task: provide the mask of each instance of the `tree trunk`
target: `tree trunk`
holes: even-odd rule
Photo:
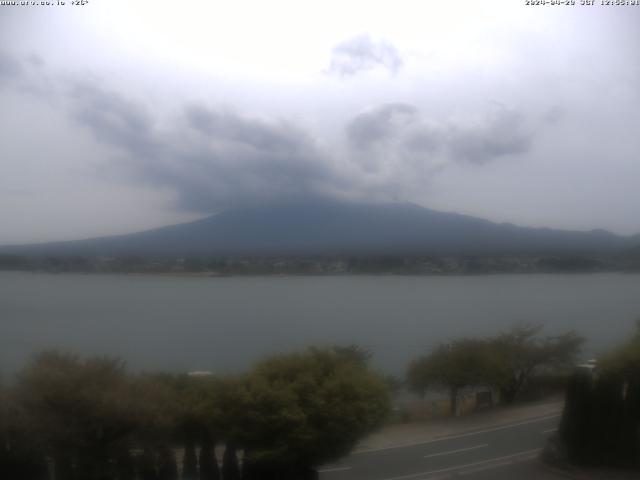
[[[203,436],[202,444],[199,456],[199,475],[200,480],[220,480],[220,473],[215,453],[215,442],[212,441],[210,436],[208,433]]]
[[[513,388],[507,387],[503,387],[500,389],[500,393],[501,401],[504,403],[509,405],[514,403],[516,398],[516,392]]]
[[[158,480],[178,480],[178,470],[173,449],[169,446],[165,446],[160,449],[158,457]]]
[[[450,402],[451,412],[453,416],[457,416],[459,415],[458,408],[458,394],[459,390],[458,387],[451,387],[450,390]]]
[[[196,480],[198,475],[197,456],[196,458],[195,447],[193,440],[190,437],[186,442],[183,462],[182,477],[183,480]]]
[[[223,472],[223,480],[240,480],[240,471],[235,447],[232,443],[227,443],[224,454],[223,459],[222,474]]]

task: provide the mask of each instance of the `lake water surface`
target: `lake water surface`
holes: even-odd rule
[[[402,374],[409,360],[442,341],[460,336],[491,335],[519,321],[541,322],[549,334],[574,329],[588,339],[586,358],[625,339],[633,331],[635,318],[640,317],[640,275],[618,274],[562,275],[425,276],[249,277],[211,278],[129,275],[47,274],[0,272],[0,373],[6,377],[21,367],[32,352],[51,347],[69,349],[77,353],[106,354],[123,357],[132,369],[185,371],[206,370],[221,372],[239,372],[265,354],[296,349],[312,344],[356,343],[373,351],[375,366],[391,373]]]

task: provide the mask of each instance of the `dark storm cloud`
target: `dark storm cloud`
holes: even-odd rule
[[[284,122],[276,122],[244,117],[238,113],[193,106],[185,108],[185,122],[175,118],[169,129],[159,129],[145,108],[126,99],[120,95],[94,86],[78,85],[70,92],[74,120],[90,129],[97,139],[127,153],[126,158],[116,164],[128,177],[157,186],[170,188],[177,193],[179,205],[184,210],[195,212],[209,212],[226,208],[252,204],[317,198],[326,195],[325,190],[343,182],[334,173],[309,136],[304,132]]]
[[[235,112],[223,111],[196,106],[186,108],[187,125],[195,135],[188,149],[175,153],[180,163],[191,166],[181,175],[177,185],[186,206],[201,211],[255,203],[299,200],[324,196],[326,187],[332,187],[343,182],[332,170],[326,157],[319,151],[311,137],[301,130],[281,121],[274,122],[245,117]]]
[[[367,153],[366,160],[370,165],[376,161],[371,156],[377,154],[388,156],[419,158],[438,154],[441,159],[463,163],[483,164],[502,156],[523,153],[529,150],[534,132],[527,127],[524,114],[500,105],[492,105],[490,111],[473,122],[453,121],[436,121],[426,118],[412,105],[399,103],[386,104],[355,116],[346,127],[346,134],[349,144],[354,151]]]
[[[137,156],[146,157],[157,154],[157,141],[152,136],[152,123],[149,116],[143,107],[132,102],[119,95],[85,83],[77,83],[71,90],[69,94],[73,107],[72,115],[78,123],[90,129],[99,141],[120,147]]]
[[[89,131],[98,141],[118,150],[118,154],[102,167],[109,177],[156,187],[175,192],[177,205],[181,210],[206,213],[232,207],[278,202],[306,201],[329,197],[378,198],[400,190],[409,183],[422,181],[451,161],[482,164],[504,155],[525,152],[529,147],[531,136],[524,127],[524,114],[499,106],[470,123],[428,119],[413,105],[405,103],[387,103],[354,116],[345,126],[348,161],[338,156],[338,151],[322,149],[313,137],[297,126],[282,120],[244,115],[234,110],[205,107],[199,104],[182,105],[182,115],[171,118],[161,118],[146,106],[104,86],[96,79],[80,81],[52,74],[47,64],[32,60],[21,62],[7,55],[0,58],[0,72],[7,78],[20,77],[19,81],[11,81],[17,90],[47,98],[67,110],[72,120]],[[23,88],[30,83],[39,87]]]
[[[524,115],[520,112],[502,107],[497,107],[486,117],[482,123],[469,127],[452,126],[447,142],[452,158],[461,161],[478,164],[482,164],[502,156],[513,154],[521,154],[527,152],[531,145],[533,132],[526,127]]]
[[[235,114],[227,112],[220,112],[203,108],[199,106],[193,106],[187,109],[187,117],[192,127],[212,137],[245,144],[259,150],[284,154],[291,154],[297,152],[302,152],[307,149],[309,140],[304,132],[295,129],[285,123],[273,125],[258,120],[242,118]]]
[[[0,89],[4,87],[10,88],[16,92],[29,95],[37,96],[46,101],[53,99],[58,94],[52,90],[55,90],[45,68],[46,64],[42,58],[34,54],[18,57],[0,50]]]
[[[104,88],[96,79],[82,81],[55,76],[50,89],[34,88],[50,75],[46,64],[29,58],[24,64],[7,54],[0,57],[0,80],[7,77],[13,90],[41,97],[60,105],[65,105],[70,118],[77,124],[86,129],[100,142],[118,150],[118,154],[101,168],[108,176],[169,189],[176,193],[178,207],[186,211],[207,213],[225,208],[265,203],[303,200],[308,201],[335,194],[336,189],[348,190],[350,182],[337,173],[330,158],[318,148],[313,138],[303,130],[284,121],[246,116],[234,111],[192,105],[182,107],[185,115],[160,121],[147,107],[117,92]]]
[[[399,52],[392,44],[385,40],[380,40],[374,41],[368,34],[362,34],[345,41],[337,45],[333,48],[329,71],[336,74],[344,76],[354,75],[360,72],[378,67],[383,67],[393,74],[397,74],[403,65],[403,60]]]
[[[410,105],[402,103],[395,103],[391,104],[386,104],[373,110],[359,114],[347,125],[346,130],[348,140],[351,146],[360,149],[366,149],[375,143],[383,141],[389,138],[404,126],[412,121],[416,117],[418,112],[416,108]]]

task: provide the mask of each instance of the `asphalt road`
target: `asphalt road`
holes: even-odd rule
[[[536,459],[549,436],[555,431],[560,415],[553,415],[451,436],[407,446],[386,448],[353,454],[335,464],[324,466],[320,471],[320,480],[428,480],[463,477],[473,480],[494,479],[513,479],[522,480],[550,478],[556,478],[554,475],[542,469]]]

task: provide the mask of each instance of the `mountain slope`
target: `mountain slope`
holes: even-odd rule
[[[310,203],[306,204],[270,206],[226,211],[197,221],[126,235],[76,241],[7,247],[3,247],[0,251],[27,254],[78,255],[238,255],[271,254],[307,255],[316,254],[467,254],[612,253],[640,244],[640,237],[623,237],[601,230],[585,232],[527,228],[506,224],[498,224],[478,218],[456,214],[439,212],[409,204],[370,205],[337,203]]]

